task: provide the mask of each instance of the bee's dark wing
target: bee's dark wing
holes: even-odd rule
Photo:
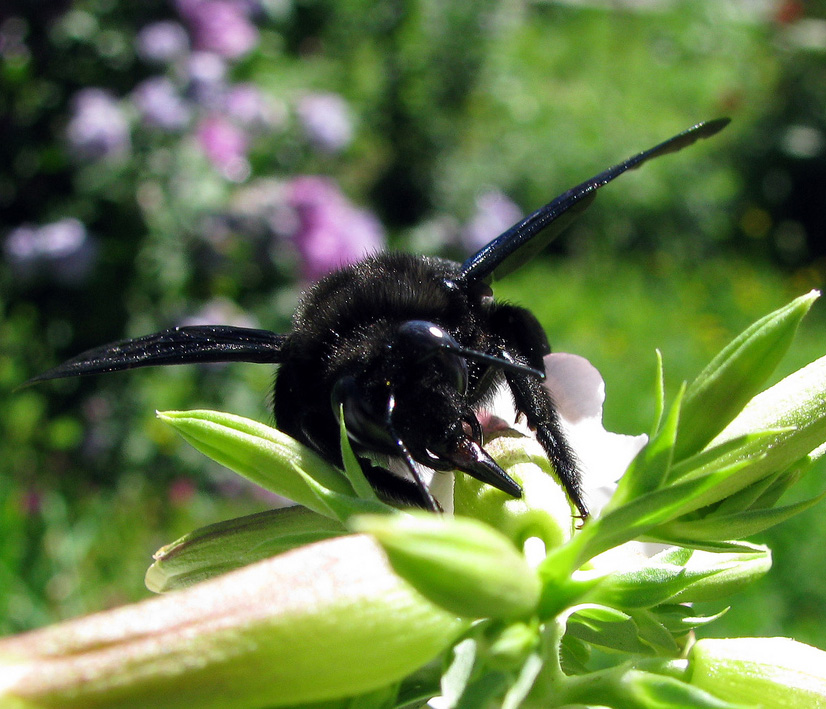
[[[570,224],[592,203],[598,189],[623,173],[659,156],[678,151],[700,139],[709,137],[720,131],[731,121],[727,117],[698,124],[662,143],[602,172],[562,194],[551,202],[537,210],[493,240],[466,261],[461,268],[460,279],[465,281],[498,279],[515,270],[531,259]]]
[[[120,341],[87,351],[30,380],[29,384],[52,379],[97,374],[150,366],[198,363],[237,362],[276,363],[281,362],[281,351],[288,336],[264,330],[226,326],[182,326],[134,339]]]

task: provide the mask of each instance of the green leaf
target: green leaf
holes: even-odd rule
[[[351,442],[346,430],[343,405],[340,405],[339,422],[340,445],[345,475],[359,498],[378,502],[379,498],[362,471],[362,467],[352,449]]]
[[[267,489],[305,506],[325,516],[330,516],[330,510],[318,500],[317,494],[307,482],[308,477],[328,490],[353,497],[353,489],[342,473],[311,450],[278,430],[243,417],[215,411],[196,410],[187,412],[158,412],[158,418],[171,425],[192,445],[210,458]]]
[[[819,295],[815,290],[796,299],[786,306],[764,317],[752,325],[721,351],[689,386],[682,406],[681,427],[675,450],[675,459],[680,460],[701,450],[738,414],[749,400],[759,391],[791,344],[800,321]]]
[[[648,563],[635,568],[610,574],[592,591],[585,597],[585,601],[607,605],[629,611],[636,608],[650,608],[663,603],[691,602],[716,598],[731,594],[766,573],[771,568],[771,557],[767,548],[755,545],[747,545],[734,552],[716,553],[697,551],[688,551],[689,556],[679,564],[665,564],[653,559]]]
[[[675,565],[650,563],[633,569],[610,574],[602,580],[598,586],[584,597],[584,602],[592,602],[626,610],[634,608],[648,608],[668,600],[692,583],[693,579],[684,567]]]
[[[746,460],[735,462],[721,469],[675,483],[663,489],[648,493],[620,507],[614,509],[604,516],[586,525],[575,540],[580,548],[578,560],[580,565],[600,553],[621,544],[641,537],[657,526],[718,500],[725,494],[724,486],[734,478],[742,478],[744,472],[754,461]]]
[[[260,560],[271,557],[297,547],[349,533],[342,524],[300,506],[294,506],[254,514],[210,525],[194,531],[163,547],[154,555],[155,561],[146,573],[146,584],[149,590],[158,593],[179,589]]]
[[[669,475],[678,428],[682,396],[684,389],[681,389],[662,426],[657,433],[634,459],[628,469],[620,480],[617,489],[603,512],[606,515],[624,503],[660,488]]]
[[[468,685],[463,694],[455,705],[455,709],[479,709],[485,707],[492,706],[494,701],[506,690],[510,678],[507,673],[495,672],[488,672],[476,678]]]
[[[712,445],[695,455],[685,459],[673,466],[669,477],[670,481],[678,481],[696,478],[721,469],[729,465],[734,461],[741,461],[751,457],[759,457],[784,434],[794,430],[787,427],[782,429],[755,430]]]
[[[728,537],[738,539],[754,535],[778,524],[810,508],[826,497],[826,492],[816,497],[783,507],[752,510],[726,515],[711,514],[701,519],[686,521],[675,521],[654,529],[650,533],[661,539],[677,538],[704,541],[724,540]]]
[[[665,380],[664,363],[662,353],[659,349],[655,350],[657,364],[655,384],[655,396],[654,400],[655,406],[655,411],[654,422],[648,438],[653,439],[660,429],[665,408]]]
[[[398,692],[398,683],[394,683],[387,686],[379,688],[368,693],[352,697],[345,701],[344,709],[392,709],[396,704],[396,699]]]
[[[774,506],[778,500],[789,488],[795,484],[812,468],[814,461],[810,455],[792,465],[780,474],[768,479],[770,483],[760,495],[754,501],[751,506],[754,509],[765,508]]]
[[[674,602],[686,603],[720,599],[740,591],[744,587],[766,574],[771,569],[771,552],[767,547],[759,545],[749,545],[744,550],[728,553],[720,553],[695,551],[687,565],[687,572],[694,580],[670,599]]]

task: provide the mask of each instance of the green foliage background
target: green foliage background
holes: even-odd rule
[[[556,349],[584,354],[603,372],[607,385],[606,418],[610,428],[629,433],[648,430],[653,412],[654,348],[663,350],[669,391],[696,373],[728,340],[756,318],[823,282],[826,173],[826,4],[713,0],[636,3],[511,0],[446,3],[435,0],[274,0],[257,4],[258,44],[231,66],[232,80],[250,82],[284,109],[284,123],[253,138],[249,180],[309,174],[331,176],[351,200],[380,216],[392,248],[462,257],[455,236],[472,216],[478,195],[500,189],[527,212],[582,179],[703,119],[731,114],[734,123],[714,140],[651,164],[605,189],[596,204],[547,255],[500,284],[496,294],[534,309]],[[131,111],[132,148],[125,160],[90,164],[73,158],[63,138],[77,89],[104,86],[125,102],[138,82],[158,72],[135,55],[135,34],[150,21],[179,18],[172,3],[75,0],[0,9],[0,122],[0,240],[19,226],[76,216],[98,240],[98,261],[81,286],[20,277],[6,259],[0,266],[0,630],[9,633],[148,595],[141,582],[152,550],[197,526],[274,504],[196,455],[153,419],[154,409],[213,407],[268,421],[272,371],[257,365],[169,368],[17,389],[28,378],[87,347],[168,327],[213,302],[268,329],[284,330],[301,287],[295,253],[262,257],[259,242],[230,220],[218,244],[203,236],[228,214],[244,185],[227,180],[212,167],[189,136],[145,129]],[[820,552],[826,526],[817,508],[761,538],[775,550],[775,571],[738,600],[709,634],[784,634],[825,647],[826,567]],[[336,92],[346,100],[354,120],[354,140],[337,154],[315,150],[304,140],[293,108],[306,91]],[[786,373],[824,353],[824,307],[817,304],[785,366]],[[11,31],[22,37],[25,51],[9,51]],[[798,494],[823,489],[814,473]]]

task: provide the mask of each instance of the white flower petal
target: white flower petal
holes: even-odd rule
[[[583,479],[583,486],[589,507],[593,514],[598,514],[614,492],[617,482],[633,459],[647,442],[648,438],[645,434],[635,436],[611,433],[605,430],[602,422],[603,406],[605,398],[605,384],[597,369],[586,358],[566,353],[554,353],[545,357],[546,380],[544,385],[554,400],[564,433],[578,460]]]

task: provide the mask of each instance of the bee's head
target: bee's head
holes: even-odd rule
[[[410,320],[400,324],[387,345],[394,355],[382,360],[396,364],[392,370],[343,376],[333,386],[332,403],[336,414],[342,409],[349,437],[359,446],[367,450],[404,456],[436,470],[462,470],[515,496],[521,494],[520,487],[507,476],[482,448],[482,429],[468,401],[469,360],[504,369],[516,369],[538,376],[542,374],[503,356],[480,352],[464,347],[443,327],[430,321]]]

